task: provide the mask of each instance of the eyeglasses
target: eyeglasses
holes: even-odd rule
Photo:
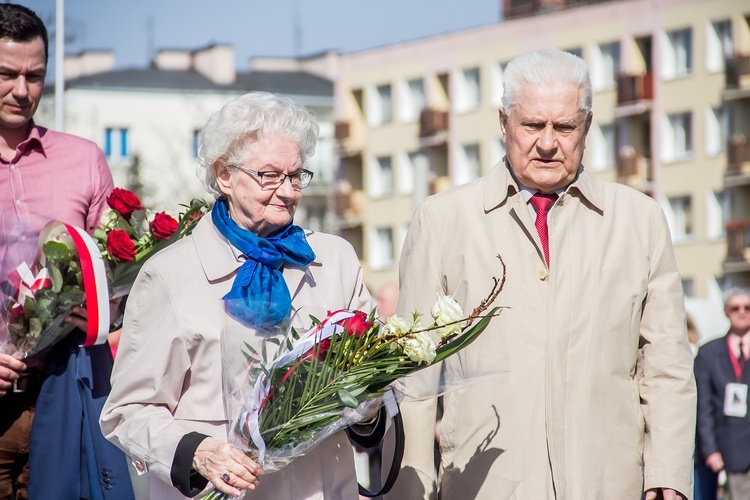
[[[750,312],[750,304],[747,304],[743,305],[738,305],[732,306],[727,308],[729,312],[737,312],[741,310],[745,311]]]
[[[280,187],[288,178],[293,189],[298,190],[306,188],[310,183],[313,177],[313,172],[303,169],[293,174],[285,174],[281,172],[273,171],[258,171],[238,165],[227,165],[229,166],[257,176],[260,180],[261,187],[264,189],[275,189]]]

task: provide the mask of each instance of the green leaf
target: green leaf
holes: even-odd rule
[[[56,293],[60,292],[62,288],[63,284],[63,277],[61,272],[57,265],[50,263],[47,268],[49,272],[52,283],[52,291]]]
[[[58,261],[70,258],[71,254],[67,246],[63,243],[52,240],[44,243],[43,247],[43,251],[45,255],[49,261]]]
[[[37,317],[33,317],[29,319],[29,335],[35,338],[39,336],[42,330],[42,326],[40,321]]]
[[[356,408],[359,404],[358,400],[354,397],[351,393],[344,389],[340,389],[338,392],[338,396],[342,403],[347,406],[352,408]]]

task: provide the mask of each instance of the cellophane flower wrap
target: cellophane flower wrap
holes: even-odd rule
[[[296,458],[303,456],[328,437],[345,428],[372,418],[383,403],[383,394],[392,388],[393,383],[440,362],[457,353],[478,338],[503,307],[490,307],[506,281],[504,265],[502,279],[493,278],[494,285],[488,296],[467,317],[452,297],[439,293],[429,319],[415,313],[409,319],[396,316],[385,319],[376,318],[374,312],[343,310],[323,312],[320,319],[308,308],[299,308],[289,324],[304,324],[307,316],[311,327],[300,331],[285,324],[273,330],[259,330],[228,316],[222,343],[222,353],[225,407],[230,420],[229,441],[245,451],[269,473],[279,470]],[[230,498],[215,490],[202,500]],[[437,397],[437,393],[419,395],[424,398]]]
[[[204,200],[192,200],[176,218],[162,212],[156,213],[143,207],[139,198],[132,192],[117,187],[107,200],[109,207],[101,217],[101,225],[91,235],[82,229],[57,221],[50,221],[39,234],[36,254],[19,257],[18,252],[7,252],[2,265],[2,277],[0,283],[0,351],[21,359],[30,358],[55,344],[73,330],[74,325],[64,321],[75,306],[85,305],[90,328],[84,346],[99,343],[105,338],[109,325],[109,300],[128,294],[136,276],[145,261],[156,252],[190,233],[199,219],[209,208]],[[5,241],[7,249],[14,245],[14,241]]]

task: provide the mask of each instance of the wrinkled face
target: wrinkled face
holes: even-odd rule
[[[736,333],[741,334],[750,330],[750,295],[737,294],[729,298],[725,305],[725,313],[730,322],[730,330]]]
[[[5,38],[0,40],[0,130],[18,129],[27,126],[34,114],[41,98],[46,70],[45,53],[43,39],[40,37],[28,42],[17,42]]]
[[[580,91],[571,85],[561,85],[550,88],[526,85],[519,89],[517,103],[510,110],[500,109],[501,127],[505,141],[507,158],[516,177],[524,186],[544,192],[551,192],[565,187],[574,179],[584,153],[586,136],[590,125],[592,115],[585,116],[579,108]]]
[[[291,222],[302,196],[301,190],[294,190],[288,178],[277,188],[264,188],[258,176],[224,164],[223,160],[219,160],[216,165],[218,186],[227,197],[230,217],[241,227],[251,231],[261,237],[266,237],[283,228]],[[286,174],[294,174],[299,172],[303,166],[298,146],[294,141],[284,137],[273,136],[263,138],[259,140],[249,139],[245,149],[244,157],[250,159],[239,166],[262,172],[276,171]]]

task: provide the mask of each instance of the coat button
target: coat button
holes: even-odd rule
[[[540,269],[538,272],[538,278],[543,281],[547,279],[548,277],[548,271],[545,269]]]
[[[102,471],[101,472],[102,476],[106,477],[109,476],[110,471],[108,469],[104,468],[100,470]]]
[[[134,466],[139,473],[141,473],[145,472],[145,465],[139,460],[135,460],[133,463]]]
[[[105,489],[110,490],[111,490],[113,486],[110,484],[105,484],[104,487]]]

